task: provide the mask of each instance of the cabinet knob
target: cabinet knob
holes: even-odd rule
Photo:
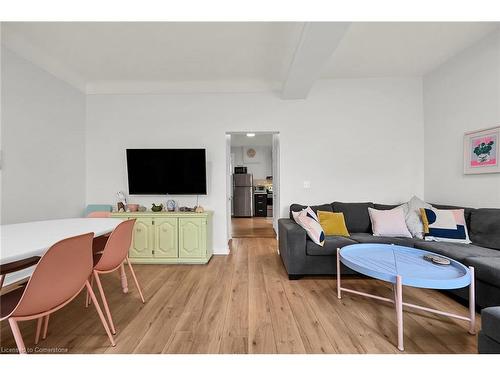
[[[141,232],[141,229],[136,229],[137,232]]]

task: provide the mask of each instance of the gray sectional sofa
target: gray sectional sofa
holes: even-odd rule
[[[500,354],[500,306],[498,307],[490,307],[482,310],[481,315],[482,330],[478,333],[478,352],[482,354]]]
[[[433,204],[437,209],[449,209],[464,208],[467,225],[472,244],[465,244],[442,242],[433,242],[410,238],[386,237],[377,237],[372,235],[370,218],[368,212],[368,207],[379,209],[392,209],[398,205],[385,205],[368,202],[362,203],[351,203],[335,202],[327,204],[310,207],[315,211],[343,212],[350,237],[332,236],[326,236],[324,247],[318,246],[307,237],[305,230],[292,219],[291,211],[299,211],[307,206],[295,204],[290,206],[290,219],[279,219],[279,249],[281,257],[290,279],[295,279],[308,275],[336,275],[336,249],[347,245],[359,243],[381,243],[394,244],[418,248],[440,254],[454,259],[466,265],[475,267],[476,281],[476,303],[481,308],[500,305],[500,209],[477,209],[462,207]],[[468,299],[468,288],[449,291],[465,301]],[[353,270],[343,267],[342,274],[355,274]]]

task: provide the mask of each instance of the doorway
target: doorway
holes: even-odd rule
[[[227,225],[228,241],[234,238],[276,238],[277,221],[279,217],[279,133],[273,132],[232,132],[226,134],[226,165]]]

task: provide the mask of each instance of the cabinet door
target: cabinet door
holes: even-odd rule
[[[155,247],[154,258],[178,258],[178,220],[175,218],[163,218],[159,219],[155,218],[154,222],[155,236]]]
[[[179,258],[198,258],[206,255],[206,219],[202,218],[179,218]]]
[[[152,256],[153,244],[153,228],[151,219],[142,219],[140,218],[136,220],[133,232],[133,237],[131,247],[129,252],[129,256],[135,258],[148,258]]]

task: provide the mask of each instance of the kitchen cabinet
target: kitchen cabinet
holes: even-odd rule
[[[255,194],[254,195],[254,216],[259,217],[266,217],[267,215],[267,193],[257,193]]]

